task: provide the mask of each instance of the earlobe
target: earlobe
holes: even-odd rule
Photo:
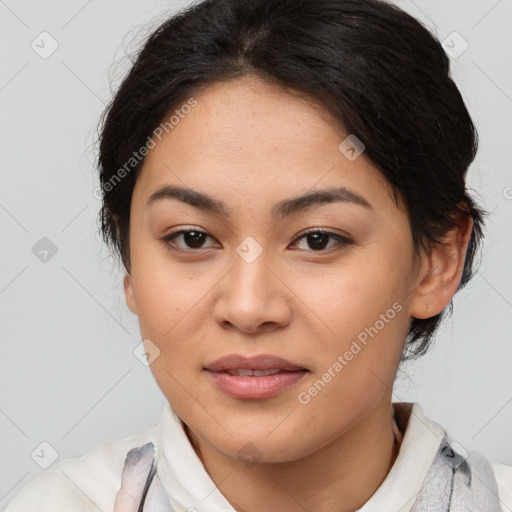
[[[472,230],[473,224],[472,218],[468,216],[461,218],[456,226],[448,231],[441,242],[432,243],[430,253],[422,256],[424,258],[413,295],[410,314],[413,318],[424,319],[432,317],[440,313],[449,303],[459,286],[463,271],[466,253]]]
[[[126,303],[129,309],[137,316],[137,307],[132,284],[131,277],[127,272],[124,277],[123,282],[125,297]]]

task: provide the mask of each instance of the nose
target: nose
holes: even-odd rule
[[[219,284],[217,300],[214,309],[214,319],[224,329],[238,330],[248,333],[269,332],[273,330],[285,327],[289,324],[291,317],[290,303],[293,295],[285,281],[285,277],[277,265],[268,259],[264,252],[255,261],[247,262],[236,253],[233,268]]]

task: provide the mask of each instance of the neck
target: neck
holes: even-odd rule
[[[188,435],[207,472],[222,493],[237,511],[252,512],[263,510],[286,512],[302,512],[307,509],[322,512],[352,512],[363,506],[382,483],[394,463],[398,450],[394,434],[393,409],[390,401],[384,402],[350,430],[310,456],[294,461],[279,463],[258,463],[250,466],[224,456],[207,445],[191,431],[186,429]]]

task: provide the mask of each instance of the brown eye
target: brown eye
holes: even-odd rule
[[[180,249],[200,249],[206,247],[203,245],[208,238],[212,238],[204,231],[196,229],[181,229],[183,230],[176,231],[167,235],[161,239],[167,246],[176,246]],[[175,240],[180,239],[180,236],[184,245],[175,243]]]
[[[303,234],[294,241],[294,244],[304,239],[309,248],[314,251],[321,251],[325,250],[331,239],[338,243],[333,246],[339,245],[343,247],[353,242],[347,238],[337,234],[316,228]],[[327,248],[332,249],[332,246]]]

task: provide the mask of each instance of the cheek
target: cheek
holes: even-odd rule
[[[311,309],[320,312],[322,319],[329,328],[329,334],[315,341],[315,358],[318,365],[314,388],[309,390],[315,395],[314,400],[307,389],[301,390],[306,392],[305,400],[311,399],[311,409],[320,412],[334,402],[347,410],[362,410],[369,407],[385,393],[391,391],[397,366],[399,362],[409,324],[407,301],[407,275],[408,263],[405,259],[401,261],[384,246],[380,251],[375,248],[346,262],[335,273],[321,281],[323,292]]]
[[[188,264],[178,263],[172,260],[166,250],[153,240],[148,240],[133,251],[133,266],[137,271],[133,278],[135,298],[137,303],[138,316],[142,334],[147,337],[153,337],[164,345],[178,330],[184,337],[193,333],[182,331],[190,327],[191,320],[202,307],[204,298],[214,282],[199,264],[195,263]]]
[[[192,360],[194,352],[198,348],[197,331],[200,324],[204,322],[206,313],[201,305],[201,294],[196,294],[191,291],[185,293],[178,288],[175,282],[172,290],[153,288],[140,298],[145,302],[143,306],[139,308],[139,323],[142,336],[150,339],[156,344],[167,361],[174,365],[175,359],[179,354],[182,361]]]
[[[317,428],[326,432],[330,432],[334,437],[340,433],[340,427],[349,428],[350,422],[355,421],[377,406],[385,394],[391,394],[397,366],[403,349],[403,342],[407,332],[408,318],[405,307],[398,301],[385,300],[379,295],[377,300],[369,295],[360,294],[361,304],[347,294],[350,306],[339,307],[337,321],[333,324],[336,335],[322,341],[323,347],[312,347],[316,364],[316,370],[307,383],[298,390],[297,399],[311,429]]]
[[[407,267],[406,263],[395,260],[395,264],[390,264],[385,254],[380,251],[369,251],[369,255],[355,254],[353,258],[345,260],[334,271],[327,274],[320,272],[316,276],[313,272],[306,280],[303,276],[298,294],[302,297],[305,304],[315,311],[335,338],[343,343],[352,339],[377,323],[377,329],[382,330],[383,321],[388,332],[392,325],[396,329],[398,324],[402,324],[407,320],[398,312],[405,309],[404,301],[406,296],[406,273],[399,270]]]
[[[162,392],[179,412],[190,407],[190,391],[197,388],[197,376],[203,360],[200,355],[204,347],[203,327],[205,322],[212,324],[211,315],[206,295],[216,281],[208,279],[206,274],[200,278],[186,273],[169,269],[168,265],[160,273],[155,265],[146,273],[139,274],[137,293],[139,326],[142,337],[151,340],[158,352],[158,357],[151,363],[150,368],[156,382]]]

